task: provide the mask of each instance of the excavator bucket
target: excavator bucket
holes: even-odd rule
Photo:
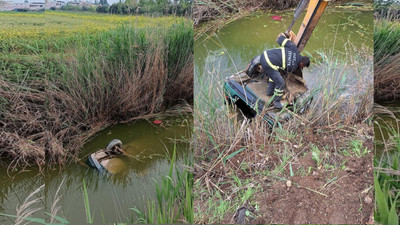
[[[330,0],[310,0],[305,18],[304,18],[298,33],[295,39],[294,43],[296,44],[299,51],[300,52],[303,50],[306,44],[311,36],[313,31],[317,24],[326,7]]]

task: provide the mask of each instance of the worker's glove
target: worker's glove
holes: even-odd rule
[[[286,37],[284,33],[280,33],[277,38],[276,41],[277,43],[279,39],[282,35],[283,36]]]
[[[291,36],[287,33],[280,33],[278,36],[278,38],[282,36],[287,37],[285,38],[289,38]]]
[[[286,38],[290,38],[290,37],[289,33],[286,33],[285,31],[284,35]]]

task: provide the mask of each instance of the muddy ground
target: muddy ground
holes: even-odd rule
[[[336,178],[333,182],[326,181],[331,172],[314,172],[307,176],[293,176],[290,180],[300,186],[292,185],[289,189],[285,182],[281,181],[270,184],[266,182],[263,195],[262,193],[258,201],[264,204],[260,204],[259,216],[252,223],[260,224],[279,223],[299,224],[306,223],[339,224],[347,223],[354,224],[364,224],[370,220],[370,216],[373,212],[373,190],[370,188],[373,184],[372,152],[368,158],[350,158],[346,165],[345,171],[337,172]],[[300,160],[300,165],[309,166],[314,166],[313,160],[308,156]],[[324,196],[310,190],[317,190],[327,196]]]
[[[374,196],[373,191],[373,132],[370,126],[363,124],[350,131],[346,130],[323,133],[322,130],[309,132],[305,130],[303,134],[297,134],[303,138],[300,145],[293,144],[296,156],[291,159],[290,163],[282,164],[280,153],[281,149],[279,142],[262,150],[255,150],[247,149],[229,160],[224,165],[220,164],[216,166],[211,173],[207,174],[208,165],[206,160],[198,163],[195,173],[195,181],[204,184],[196,186],[195,193],[199,193],[194,201],[195,215],[209,211],[210,202],[217,202],[215,194],[209,195],[210,191],[214,193],[218,190],[228,202],[240,198],[238,188],[232,183],[232,176],[236,176],[243,181],[250,181],[240,188],[247,189],[252,186],[256,191],[248,201],[230,208],[220,221],[212,221],[216,223],[240,223],[239,208],[245,209],[245,223],[256,224],[358,224],[373,223]],[[361,141],[363,149],[367,148],[369,153],[362,155],[347,154],[343,151],[350,148],[348,143],[356,139]],[[319,165],[312,157],[311,146],[318,146],[327,150],[320,153],[325,157]],[[206,217],[199,217],[194,219],[199,223],[208,222]],[[268,174],[264,171],[274,171]]]

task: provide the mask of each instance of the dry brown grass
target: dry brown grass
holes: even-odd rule
[[[392,99],[396,99],[400,97],[400,53],[393,56],[390,55],[386,56],[380,60],[375,62],[374,67],[374,77],[375,75],[374,84],[375,90],[374,94],[375,100],[380,101],[388,100]]]
[[[374,83],[375,91],[374,95],[375,101],[382,101],[395,99],[399,97],[400,93],[400,66],[399,62],[400,50],[399,46],[400,42],[398,38],[400,34],[398,15],[389,13],[388,15],[381,15],[374,19],[375,28],[374,29],[374,62],[375,78]]]
[[[29,224],[27,223],[26,219],[31,216],[35,213],[43,209],[44,208],[36,206],[35,207],[36,203],[40,203],[43,198],[44,197],[39,197],[33,198],[40,192],[44,189],[44,185],[41,186],[31,193],[29,195],[25,200],[22,205],[18,206],[16,210],[16,216],[15,225],[25,224]]]
[[[195,26],[207,21],[214,20],[222,18],[231,16],[231,15],[243,13],[245,11],[253,11],[263,9],[276,10],[280,10],[289,8],[294,7],[298,4],[299,0],[278,1],[270,0],[252,0],[248,1],[242,0],[227,1],[217,0],[194,0],[193,18]]]
[[[2,112],[2,124],[0,144],[1,151],[0,157],[13,159],[9,164],[13,167],[23,165],[27,166],[38,165],[44,166],[45,162],[51,165],[63,165],[70,158],[76,157],[79,149],[88,137],[111,123],[126,122],[141,115],[156,113],[169,103],[173,103],[178,99],[192,99],[193,81],[192,74],[193,62],[189,60],[183,71],[179,74],[178,79],[169,82],[160,47],[155,54],[148,54],[145,58],[145,68],[137,68],[137,72],[121,69],[124,73],[117,76],[105,76],[106,81],[102,80],[103,76],[94,77],[90,83],[90,88],[83,86],[80,80],[80,73],[72,74],[67,84],[71,88],[65,89],[54,88],[55,83],[33,84],[28,85],[34,91],[21,92],[19,86],[3,80],[0,83],[0,94],[7,102],[11,103],[7,111]],[[101,82],[114,84],[106,94]]]

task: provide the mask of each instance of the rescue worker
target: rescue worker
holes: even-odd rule
[[[254,57],[248,67],[246,73],[251,77],[259,75],[266,74],[269,78],[269,84],[267,90],[267,96],[273,96],[273,100],[274,108],[278,109],[282,109],[282,105],[280,102],[284,93],[285,87],[285,82],[280,73],[280,71],[287,73],[294,73],[298,69],[303,69],[303,67],[309,67],[310,63],[310,59],[305,56],[301,56],[298,50],[296,45],[290,40],[288,34],[280,33],[276,41],[282,47],[274,49],[269,49],[265,51],[259,56]]]

